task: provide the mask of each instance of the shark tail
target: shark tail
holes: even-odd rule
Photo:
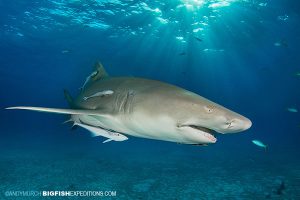
[[[75,109],[68,109],[52,108],[40,107],[22,106],[18,106],[16,107],[12,107],[4,108],[10,110],[14,109],[23,110],[28,110],[44,112],[62,114],[79,115],[83,115],[100,116],[106,117],[109,115],[99,113],[99,110],[93,110]]]

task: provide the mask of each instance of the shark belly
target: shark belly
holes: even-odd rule
[[[123,120],[117,120],[117,126],[122,127],[123,131],[128,135],[130,135],[136,137],[144,138],[149,139],[160,140],[173,142],[184,143],[190,143],[190,141],[186,140],[183,135],[180,134],[173,128],[170,129],[170,127],[176,127],[171,125],[171,124],[175,124],[174,123],[170,117],[162,115],[155,120],[150,116],[140,113],[135,113],[130,116],[130,118],[126,120],[122,119]]]
[[[194,143],[187,140],[181,135],[177,134],[175,130],[170,130],[162,127],[169,127],[168,124],[173,122],[167,117],[161,117],[159,124],[155,123],[151,123],[151,120],[147,120],[147,116],[136,115],[126,120],[123,115],[119,116],[113,117],[109,119],[97,118],[97,116],[79,115],[73,115],[72,117],[74,121],[81,122],[85,124],[90,126],[94,126],[103,127],[103,128],[113,130],[119,133],[136,137],[159,140],[182,143]]]

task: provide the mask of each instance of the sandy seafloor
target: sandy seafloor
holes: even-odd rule
[[[102,144],[100,140],[90,139],[90,147],[79,145],[84,141],[78,142],[70,141],[71,144],[63,144],[58,142],[51,147],[36,143],[29,145],[19,145],[1,150],[0,174],[1,180],[0,191],[19,191],[30,190],[43,191],[64,190],[71,191],[75,190],[116,191],[117,197],[84,197],[84,199],[203,199],[300,199],[300,162],[293,149],[270,149],[266,152],[255,147],[248,151],[231,148],[221,151],[227,146],[194,147],[163,142],[138,140],[131,142]],[[46,199],[39,197],[5,197],[3,192],[0,199]],[[275,193],[281,181],[284,181],[285,187],[281,196]],[[80,199],[73,197],[57,197],[54,199]],[[47,197],[53,200],[54,197]]]

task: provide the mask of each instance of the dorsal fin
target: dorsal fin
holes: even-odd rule
[[[95,75],[94,73],[91,77],[91,80],[94,81],[105,78],[109,76],[106,71],[102,64],[98,61],[97,63],[96,61],[95,68]]]
[[[96,62],[95,66],[95,70],[87,77],[83,85],[80,89],[83,90],[87,87],[86,86],[100,79],[103,79],[108,77],[109,76],[101,63],[99,61],[97,62]]]

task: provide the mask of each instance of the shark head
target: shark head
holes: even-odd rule
[[[202,97],[190,92],[186,92],[182,97],[180,105],[184,105],[183,106],[178,113],[173,115],[177,123],[176,126],[179,133],[184,135],[188,138],[190,138],[196,142],[203,143],[214,143],[218,140],[215,138],[216,133],[224,134],[231,133],[236,133],[247,130],[251,127],[252,123],[249,119],[224,107]]]
[[[156,97],[156,101],[151,100],[147,100],[144,102],[143,109],[144,114],[139,116],[137,120],[142,119],[139,123],[146,127],[147,127],[150,121],[152,121],[148,131],[151,129],[165,136],[165,140],[187,144],[193,144],[197,145],[214,143],[218,140],[214,137],[218,134],[236,133],[247,130],[251,127],[252,123],[249,119],[224,107],[213,102],[194,93],[184,90],[178,90],[175,88],[170,88],[162,92]],[[147,119],[148,114],[152,119]],[[147,120],[148,124],[142,123]],[[151,99],[149,97],[143,99]],[[148,103],[148,107],[144,105]],[[172,135],[168,133],[174,133]]]
[[[215,136],[217,132],[223,134],[232,133],[236,133],[247,130],[251,127],[252,123],[249,119],[240,115],[221,106],[217,105],[210,105],[212,104],[202,105],[203,104],[196,106],[194,105],[187,109],[188,113],[188,117],[179,119],[186,119],[184,120],[178,120],[177,128],[180,133],[185,135],[190,138],[200,143],[215,143],[217,140]]]

